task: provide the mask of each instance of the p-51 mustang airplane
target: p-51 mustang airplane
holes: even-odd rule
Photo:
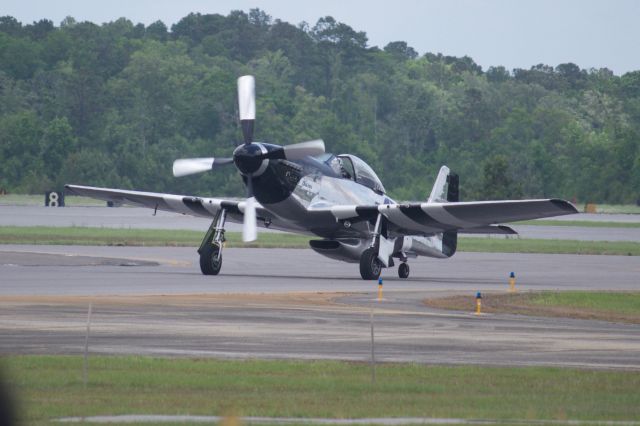
[[[578,213],[568,201],[553,199],[459,202],[458,191],[458,177],[445,166],[441,168],[427,202],[398,204],[385,195],[385,189],[374,171],[361,159],[353,155],[336,155],[325,153],[324,141],[317,140],[282,146],[252,140],[255,117],[255,81],[251,75],[238,78],[239,113],[244,142],[235,149],[231,158],[196,158],[175,160],[172,173],[178,177],[211,170],[232,163],[237,167],[247,188],[247,200],[243,201],[70,185],[65,185],[68,192],[105,200],[214,219],[199,248],[201,272],[206,275],[217,275],[221,268],[225,226],[227,220],[243,224],[243,238],[245,242],[255,240],[259,226],[320,237],[309,241],[311,248],[322,255],[335,259],[359,264],[361,277],[366,280],[378,279],[383,267],[393,267],[395,258],[399,260],[398,276],[404,279],[409,276],[408,259],[420,256],[447,258],[455,254],[458,234],[516,234],[514,230],[498,223]]]

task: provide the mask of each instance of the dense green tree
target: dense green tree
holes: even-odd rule
[[[358,154],[377,170],[391,196],[404,200],[426,198],[440,164],[447,164],[461,176],[461,198],[480,199],[519,197],[558,197],[599,202],[635,202],[640,194],[640,70],[617,76],[606,68],[585,70],[572,63],[509,70],[499,65],[485,71],[471,59],[427,52],[421,56],[404,41],[389,42],[382,50],[368,45],[367,35],[327,15],[314,24],[293,25],[272,17],[260,8],[227,14],[189,14],[169,29],[160,20],[147,26],[123,18],[99,25],[67,17],[57,26],[45,19],[26,25],[9,16],[0,17],[0,187],[12,191],[41,191],[68,182],[174,192],[241,196],[242,182],[233,168],[178,180],[170,175],[172,160],[188,156],[227,156],[242,138],[237,122],[236,77],[249,73],[257,75],[257,139],[283,144],[323,137],[330,152]]]
[[[487,70],[486,75],[487,80],[494,83],[501,83],[507,81],[511,77],[509,71],[505,67],[501,66],[494,67],[492,66]]]
[[[517,198],[521,196],[521,191],[516,180],[510,175],[509,159],[505,156],[500,154],[496,154],[485,161],[484,165],[483,182],[484,189],[483,194],[484,198],[488,200],[495,200]]]
[[[0,175],[8,188],[19,188],[24,189],[25,185],[34,181],[33,176],[44,176],[45,172],[41,154],[42,150],[42,124],[34,112],[22,111],[11,114],[4,115],[0,120]],[[31,177],[28,182],[27,177]]]
[[[49,34],[55,30],[54,24],[51,20],[43,19],[30,25],[25,26],[24,30],[32,39],[39,40],[45,39]]]
[[[148,26],[145,30],[145,36],[159,41],[165,41],[168,37],[168,29],[166,25],[162,21],[158,20]]]
[[[418,54],[412,47],[408,46],[406,42],[402,41],[397,41],[395,42],[390,42],[384,47],[384,51],[391,54],[396,58],[401,60],[404,59],[414,59],[418,57]]]
[[[42,157],[46,167],[46,177],[52,181],[58,177],[64,161],[69,155],[77,150],[77,140],[69,123],[66,117],[52,119],[43,130],[41,143]],[[65,182],[58,182],[59,186]]]
[[[13,17],[9,16],[0,16],[0,32],[1,32],[7,35],[14,36],[19,36],[22,31],[22,24]]]
[[[0,70],[5,72],[13,78],[26,80],[32,78],[35,73],[43,64],[40,58],[41,45],[27,38],[19,37],[13,37],[5,33],[0,32]]]

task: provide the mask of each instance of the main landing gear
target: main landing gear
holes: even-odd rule
[[[216,216],[209,228],[198,250],[200,257],[199,262],[201,271],[203,275],[217,275],[220,271],[222,264],[222,254],[223,244],[225,240],[224,235],[225,231],[224,226],[226,218],[226,210],[222,209]]]
[[[360,260],[360,272],[362,279],[367,280],[377,280],[381,273],[382,268],[382,264],[378,258],[378,254],[376,249],[371,247],[365,250],[362,254]]]
[[[376,280],[380,277],[382,268],[383,266],[378,257],[377,253],[374,248],[368,248],[362,253],[360,261],[360,273],[363,280]],[[410,273],[410,268],[407,262],[401,262],[398,268],[398,277],[404,279],[408,278]],[[389,266],[393,266],[391,263]]]
[[[398,269],[398,276],[403,279],[408,278],[410,271],[406,256],[402,251],[401,246],[395,245],[403,240],[391,239],[387,239],[386,235],[381,235],[382,226],[384,218],[379,214],[374,227],[370,246],[362,252],[360,259],[360,273],[363,280],[377,280],[380,276],[383,267],[394,267],[393,256],[400,258],[401,262]]]

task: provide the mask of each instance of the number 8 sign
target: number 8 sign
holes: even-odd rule
[[[52,207],[64,207],[64,192],[50,191],[45,193],[45,206]]]

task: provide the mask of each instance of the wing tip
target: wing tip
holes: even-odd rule
[[[75,186],[70,184],[65,184],[64,187],[65,193],[68,194],[76,194],[75,190]]]
[[[550,202],[559,209],[563,211],[562,215],[563,214],[574,214],[579,213],[579,212],[575,206],[571,203],[565,200],[561,199],[550,199]]]
[[[504,232],[504,234],[511,235],[518,235],[518,232],[516,231],[512,228],[508,226],[504,225],[498,225],[496,226]]]

